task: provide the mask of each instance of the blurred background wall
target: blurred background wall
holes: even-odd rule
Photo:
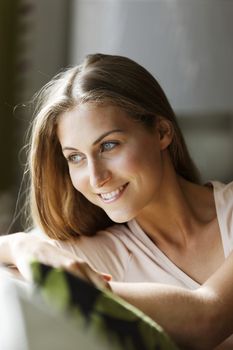
[[[0,233],[16,231],[22,229],[22,225],[19,214],[23,210],[25,186],[20,189],[25,163],[25,153],[23,149],[27,129],[33,112],[30,103],[34,93],[42,87],[51,77],[68,64],[69,60],[69,25],[71,14],[70,7],[72,1],[60,0],[11,0],[9,1],[0,1],[0,160],[1,164],[0,179]],[[21,193],[21,201],[18,197],[19,188]]]
[[[233,0],[39,0],[11,0],[7,6],[1,2],[0,14],[1,18],[0,51],[1,78],[0,117],[0,151],[1,161],[0,184],[0,232],[6,231],[13,219],[17,193],[22,175],[22,159],[19,155],[19,150],[23,143],[23,136],[30,119],[32,111],[27,107],[27,103],[35,92],[56,73],[64,67],[79,63],[87,53],[101,52],[128,56],[144,66],[156,77],[164,89],[176,113],[192,155],[201,172],[203,180],[216,179],[225,182],[233,179],[233,53]],[[10,227],[10,232],[20,228],[20,223],[17,219],[15,224]]]
[[[17,35],[18,13],[18,1],[1,1],[0,4],[0,165],[0,233],[1,231],[1,227],[5,228],[5,224],[7,224],[11,216],[12,218],[12,209],[14,205],[14,189],[16,185],[15,181],[17,169],[19,166],[16,162],[18,147],[16,134],[19,126],[18,120],[13,118],[13,111],[16,99],[16,93],[17,89],[16,85],[17,63]]]

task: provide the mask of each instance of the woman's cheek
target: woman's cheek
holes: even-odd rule
[[[124,173],[133,174],[131,173],[135,174],[136,171],[139,170],[140,165],[142,162],[138,156],[133,151],[131,152],[127,152],[127,154],[120,156],[115,165],[116,170],[117,169],[119,169]]]
[[[71,181],[75,189],[82,193],[85,192],[85,186],[86,188],[85,182],[86,184],[85,178],[82,173],[79,172],[75,169],[70,168],[70,175]]]

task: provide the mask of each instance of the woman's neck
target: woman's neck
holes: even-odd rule
[[[216,213],[214,200],[212,190],[204,186],[193,184],[176,175],[170,178],[162,183],[159,199],[149,205],[138,215],[136,219],[138,223],[147,234],[157,245],[172,244],[178,247],[185,248],[195,240],[197,235],[201,233],[204,225],[206,225],[216,217]]]

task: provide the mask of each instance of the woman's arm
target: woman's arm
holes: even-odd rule
[[[80,277],[101,288],[108,287],[107,281],[111,280],[111,276],[100,272],[92,268],[83,260],[74,255],[68,251],[56,246],[55,241],[45,237],[41,237],[35,234],[19,232],[19,233],[12,234],[0,237],[0,263],[15,265],[21,274],[25,279],[30,281],[32,276],[31,275],[30,263],[32,260],[36,260],[54,267],[61,267],[70,271]]]
[[[197,291],[192,291],[177,287],[167,285],[163,285],[155,283],[126,283],[110,282],[112,291],[130,303],[138,308],[162,326],[165,330],[174,340],[177,344],[185,348],[192,349],[214,349],[208,344],[209,340],[208,333],[210,329],[211,318],[210,313],[211,309],[214,304],[212,298],[202,294]]]
[[[183,288],[164,285],[153,283],[126,283],[110,282],[112,291],[140,309],[161,325],[173,338],[180,346],[190,349],[212,349],[221,342],[233,332],[233,252],[226,261],[204,285],[195,291],[191,291]],[[108,280],[108,277],[92,269],[83,261],[74,256],[69,252],[54,245],[52,240],[42,238],[28,233],[18,233],[0,237],[0,262],[14,264],[26,279],[30,279],[30,273],[29,264],[32,259],[36,259],[44,263],[57,267],[64,267],[100,287],[104,287],[103,279]]]
[[[190,349],[212,349],[233,333],[233,252],[225,262],[205,284],[198,289],[194,291],[187,290],[183,288],[163,285],[155,283],[126,283],[110,282],[112,290],[121,297],[140,309],[161,325],[172,337],[180,346]]]

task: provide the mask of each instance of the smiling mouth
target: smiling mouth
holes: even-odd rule
[[[123,193],[125,189],[129,183],[124,184],[126,185],[121,186],[117,189],[111,192],[98,194],[98,195],[105,203],[109,203],[114,201],[118,199]]]

